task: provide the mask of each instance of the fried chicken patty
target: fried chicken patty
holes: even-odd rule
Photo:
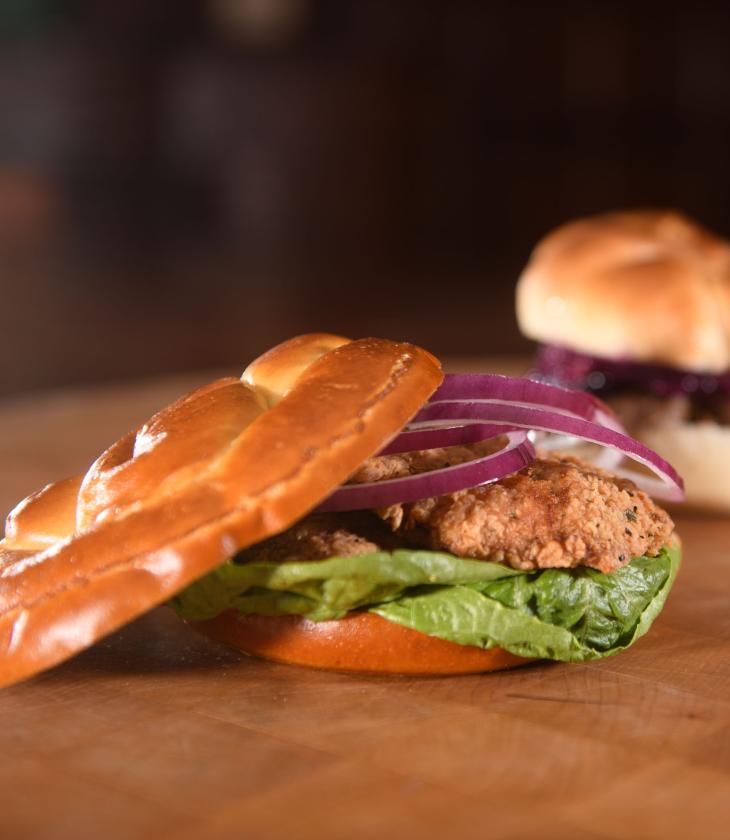
[[[673,530],[672,520],[629,480],[617,478],[576,458],[561,456],[541,458],[519,472],[496,483],[403,505],[393,505],[379,512],[395,533],[402,535],[408,542],[434,549],[446,550],[459,556],[493,560],[521,570],[586,566],[605,572],[610,572],[628,563],[633,556],[655,555],[666,545]]]
[[[285,531],[238,553],[236,562],[264,562],[279,563],[289,561],[303,561],[323,559],[336,556],[351,556],[370,553],[380,550],[391,550],[403,545],[403,541],[379,518],[371,511],[356,511],[346,513],[309,515]]]
[[[633,556],[656,555],[669,541],[674,528],[671,518],[629,480],[621,479],[574,457],[555,455],[537,458],[530,466],[493,484],[406,504],[393,505],[377,511],[310,515],[285,532],[239,554],[239,562],[325,559],[332,556],[349,556],[396,548],[416,546],[448,551],[458,556],[492,560],[522,570],[587,566],[608,573],[628,563]],[[497,449],[493,441],[482,444],[372,458],[352,477],[355,482],[375,481],[412,474],[469,460]]]

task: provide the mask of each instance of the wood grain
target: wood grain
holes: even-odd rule
[[[162,607],[67,663],[31,681],[0,692],[0,838],[191,838],[285,837],[514,838],[725,838],[730,824],[730,520],[682,515],[677,522],[685,544],[685,562],[666,609],[649,635],[625,654],[594,664],[572,666],[544,664],[483,676],[434,679],[351,677],[259,662],[198,636]],[[0,505],[5,509],[39,484],[82,469],[101,448],[171,398],[201,381],[199,377],[38,396],[0,405]]]

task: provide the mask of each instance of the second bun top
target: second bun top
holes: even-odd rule
[[[630,211],[600,215],[563,225],[539,241],[517,284],[517,315],[520,328],[528,337],[593,355],[666,365],[697,372],[720,373],[730,369],[730,244],[680,214],[672,211]]]

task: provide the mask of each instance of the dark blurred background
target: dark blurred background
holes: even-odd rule
[[[633,3],[603,2],[502,3],[428,0],[0,0],[0,323],[4,351],[0,357],[0,393],[209,367],[241,368],[252,355],[296,332],[317,329],[412,339],[440,354],[471,355],[519,352],[529,347],[518,335],[512,311],[513,284],[537,237],[570,217],[626,206],[676,205],[727,236],[730,232],[730,8],[725,2]]]

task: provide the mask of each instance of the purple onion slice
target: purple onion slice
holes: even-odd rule
[[[425,498],[439,496],[482,485],[496,481],[529,465],[535,458],[534,448],[523,431],[511,431],[506,434],[508,444],[499,451],[465,463],[407,477],[367,483],[343,485],[317,508],[317,512],[332,512],[385,507],[392,504],[413,502]]]
[[[497,481],[529,465],[535,459],[535,451],[527,433],[543,433],[596,444],[606,450],[605,463],[614,474],[630,478],[640,488],[658,498],[676,501],[683,500],[683,481],[672,466],[649,448],[630,437],[611,410],[592,395],[545,383],[496,375],[458,374],[449,376],[407,427],[380,452],[385,455],[474,443],[502,436],[507,437],[507,445],[499,451],[462,464],[392,480],[340,486],[317,510],[323,512],[375,508],[447,494]],[[654,475],[620,469],[619,462],[624,458],[630,458]]]
[[[471,423],[466,425],[455,425],[449,426],[437,425],[432,428],[420,428],[416,430],[406,429],[377,454],[382,455],[400,454],[416,451],[477,443],[517,430],[512,426],[497,426],[490,424]]]
[[[548,410],[539,407],[478,401],[454,401],[429,402],[416,416],[408,428],[417,429],[423,424],[432,427],[437,421],[445,424],[479,422],[488,422],[531,430],[574,436],[613,449],[649,469],[656,477],[620,470],[613,473],[631,478],[638,487],[658,498],[680,502],[683,498],[683,481],[671,465],[652,450],[622,432],[594,422],[554,410]]]
[[[606,426],[625,433],[623,425],[610,407],[593,395],[585,392],[524,378],[516,378],[494,374],[449,374],[432,396],[428,404],[457,400],[482,401],[548,408]]]

